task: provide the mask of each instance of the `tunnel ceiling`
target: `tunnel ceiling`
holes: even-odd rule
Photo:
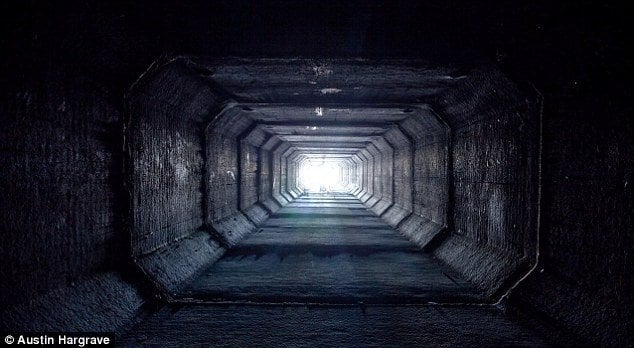
[[[339,154],[352,155],[380,140],[385,133],[392,129],[399,131],[399,123],[416,114],[422,109],[430,110],[428,104],[464,79],[465,66],[437,66],[424,61],[397,59],[389,60],[343,59],[267,59],[231,58],[219,59],[188,57],[188,64],[214,88],[238,103],[237,107],[241,109],[255,124],[245,137],[261,132],[290,144],[293,149],[302,153]]]
[[[361,59],[326,59],[322,60],[308,59],[192,59],[196,64],[207,72],[207,78],[221,86],[239,102],[258,103],[373,103],[425,103],[463,78],[460,67],[438,67],[421,60],[385,60],[381,61]],[[290,110],[285,111],[304,112],[304,109]]]
[[[314,120],[319,120],[320,122],[333,122],[364,123],[371,124],[389,122],[397,122],[407,117],[413,110],[407,107],[388,106],[375,103],[375,105],[354,105],[354,107],[350,104],[333,105],[332,102],[336,96],[323,96],[323,100],[308,102],[312,105],[324,105],[322,106],[309,106],[271,103],[267,104],[255,104],[243,103],[246,108],[256,111],[251,115],[256,120],[270,123],[281,122],[285,124],[289,124],[289,122],[304,122]],[[297,97],[296,103],[308,103]],[[318,119],[314,116],[320,116]]]

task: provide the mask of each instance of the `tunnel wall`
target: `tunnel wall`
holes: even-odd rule
[[[351,157],[345,161],[343,168],[344,174],[344,180],[346,188],[349,193],[356,189],[357,181],[358,177],[356,176],[358,175],[355,171],[356,166]]]
[[[281,144],[281,140],[276,136],[270,136],[263,144],[260,148],[260,173],[259,202],[269,213],[273,213],[280,209],[281,205],[273,196],[273,187],[275,175],[273,161],[273,150]]]
[[[364,170],[364,164],[361,159],[359,154],[357,153],[358,154],[354,154],[351,158],[355,166],[355,170],[357,175],[356,182],[356,187],[351,193],[357,197],[359,197],[363,189],[365,179]]]
[[[399,123],[400,140],[396,140],[406,148],[409,142],[411,156],[409,160],[402,163],[403,169],[411,173],[406,180],[412,180],[409,184],[405,181],[401,180],[404,186],[398,190],[404,190],[411,186],[411,204],[401,203],[412,214],[406,215],[401,212],[402,220],[395,219],[397,229],[421,247],[427,247],[434,239],[439,237],[448,224],[447,218],[449,199],[447,178],[449,174],[447,165],[449,128],[442,123],[429,106],[422,105],[411,108],[412,114]]]
[[[374,169],[374,162],[373,158],[366,149],[364,149],[359,153],[364,163],[365,184],[363,193],[364,193],[361,197],[361,201],[366,203],[370,199],[374,192],[374,175],[373,177]]]
[[[239,187],[240,181],[239,164],[239,134],[247,125],[238,126],[237,130],[233,130],[233,122],[241,117],[237,108],[231,108],[221,113],[205,130],[207,159],[206,168],[206,181],[208,196],[206,197],[207,203],[206,219],[209,224],[229,217],[237,212],[239,208]]]
[[[285,169],[285,162],[282,157],[282,154],[288,150],[291,145],[286,142],[281,142],[272,152],[272,167],[273,171],[271,195],[277,204],[281,206],[286,206],[289,202],[283,191],[283,187],[286,185],[287,173]]]
[[[382,137],[372,143],[372,147],[376,150],[375,155],[378,161],[377,171],[375,174],[375,179],[377,183],[377,189],[375,195],[378,200],[370,209],[379,216],[383,215],[394,203],[394,197],[393,193],[394,187],[394,150]]]
[[[259,176],[262,172],[263,162],[260,157],[268,152],[259,151],[261,147],[270,136],[258,128],[251,129],[252,127],[246,130],[240,140],[240,166],[239,170],[240,174],[240,209],[254,225],[258,225],[263,222],[269,217],[270,213],[264,206],[259,203],[262,194],[260,187],[262,181]]]
[[[287,159],[289,163],[288,168],[289,172],[288,181],[289,194],[295,199],[300,196],[302,192],[299,188],[298,181],[300,173],[299,172],[299,159],[301,158],[299,152],[295,149]]]
[[[381,157],[382,157],[380,153],[373,144],[369,144],[362,152],[366,155],[370,164],[370,176],[368,190],[369,195],[367,200],[365,201],[365,205],[370,208],[376,205],[381,198],[381,186],[382,174]]]
[[[371,206],[371,208],[376,207],[383,198],[384,180],[386,180],[384,173],[387,170],[384,166],[384,156],[378,148],[374,142],[366,148],[373,160],[374,165],[373,178],[373,194],[370,200],[366,204]]]
[[[452,205],[450,214],[451,236],[435,250],[434,254],[460,272],[488,295],[501,291],[522,272],[526,272],[535,258],[536,249],[537,161],[539,138],[538,130],[539,122],[531,100],[523,96],[517,86],[495,69],[474,71],[462,84],[440,98],[437,111],[452,129],[451,146],[451,165],[452,171],[450,188]]]
[[[396,227],[407,217],[412,213],[412,142],[399,130],[394,128],[386,132],[384,137],[387,142],[393,149],[393,179],[394,204],[384,213],[383,217],[391,226]]]
[[[540,234],[540,259],[537,269],[510,295],[512,308],[530,316],[556,323],[562,332],[583,337],[589,345],[612,347],[633,345],[632,316],[634,285],[631,274],[633,236],[631,232],[633,204],[631,184],[634,165],[631,155],[634,151],[631,94],[610,91],[611,105],[596,101],[602,96],[594,93],[606,93],[601,85],[590,91],[572,92],[565,86],[545,89],[543,174],[542,195],[542,220]],[[568,336],[562,335],[559,342],[566,342]],[[581,93],[588,93],[586,98],[580,98]]]
[[[158,62],[134,87],[128,98],[130,120],[127,133],[132,194],[133,227],[131,232],[134,258],[143,273],[148,277],[159,296],[170,298],[203,268],[216,261],[227,250],[269,217],[267,209],[258,203],[259,197],[261,154],[260,148],[268,137],[263,131],[253,126],[253,121],[248,112],[224,96],[214,85],[209,83],[184,58],[166,62]]]
[[[298,158],[299,154],[297,150],[293,145],[281,154],[282,170],[284,174],[285,180],[281,181],[281,191],[283,195],[290,203],[301,195],[301,191],[298,190],[297,181],[299,173],[298,168]]]
[[[128,186],[131,192],[132,225],[130,230],[132,254],[136,264],[151,284],[158,296],[169,296],[202,267],[220,257],[224,251],[221,241],[211,238],[203,231],[205,214],[203,173],[206,156],[203,132],[212,112],[220,105],[220,99],[210,87],[181,60],[163,62],[159,61],[134,85],[127,97],[129,118],[126,128],[126,153],[129,160],[128,169]]]
[[[240,186],[240,210],[246,210],[258,201],[258,167],[259,157],[258,148],[243,140],[242,139],[240,146]]]
[[[0,107],[0,164],[4,171],[0,178],[0,215],[2,227],[0,282],[0,326],[3,330],[56,331],[62,330],[111,331],[127,324],[143,301],[134,284],[127,281],[127,273],[117,271],[127,260],[128,247],[120,212],[125,206],[119,186],[122,156],[120,149],[122,108],[112,100],[112,92],[104,84],[78,72],[75,67],[47,58],[45,51],[19,57],[21,62],[11,65],[11,71],[4,73]],[[104,311],[94,312],[92,308],[103,306]]]
[[[365,180],[364,169],[364,164],[360,158],[359,154],[355,154],[350,158],[354,164],[354,171],[355,175],[353,180],[355,187],[351,192],[351,193],[359,198],[361,191],[362,193]]]
[[[196,231],[203,223],[201,178],[204,164],[203,151],[204,144],[200,132],[209,108],[215,101],[214,95],[194,76],[182,64],[174,63],[165,66],[160,73],[155,74],[141,85],[137,86],[129,98],[131,120],[129,128],[130,148],[134,171],[132,184],[135,192],[133,199],[134,215],[133,254],[138,255],[147,254],[170,243],[190,235]]]
[[[252,218],[257,220],[261,214],[266,214],[263,210],[259,212],[252,210],[256,189],[249,193],[240,187],[241,180],[247,180],[251,185],[255,185],[255,178],[252,174],[257,170],[258,156],[257,151],[246,152],[249,146],[240,147],[242,140],[254,121],[238,105],[224,110],[205,128],[206,150],[207,155],[206,168],[206,186],[207,208],[206,221],[207,227],[227,246],[233,246],[243,237],[256,228],[255,223],[243,211],[248,211]],[[246,161],[247,153],[257,157],[244,163],[246,167],[240,168],[242,158]],[[246,198],[250,204],[244,207],[240,207],[240,201]],[[254,141],[259,142],[260,138],[253,136]]]
[[[345,170],[346,181],[347,185],[346,186],[350,193],[351,192],[356,189],[357,184],[358,186],[358,175],[356,171],[356,165],[354,161],[353,162],[352,157],[351,157],[346,161]]]
[[[359,156],[363,164],[363,168],[362,172],[364,176],[364,181],[362,186],[363,190],[359,193],[358,197],[361,201],[367,205],[369,201],[374,194],[375,181],[373,173],[375,169],[374,164],[374,159],[367,149],[363,149],[359,152]]]
[[[292,175],[291,171],[292,164],[288,162],[288,158],[293,151],[293,147],[285,143],[283,146],[284,149],[277,152],[276,151],[276,155],[279,156],[280,170],[279,190],[279,194],[288,202],[290,202],[294,199],[289,190],[289,184],[292,179],[289,177]]]

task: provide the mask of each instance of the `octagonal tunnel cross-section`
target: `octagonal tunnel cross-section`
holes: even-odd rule
[[[539,179],[539,106],[535,98],[490,65],[459,68],[431,66],[419,61],[399,60],[394,61],[277,59],[212,59],[183,57],[157,62],[135,83],[128,96],[127,149],[132,212],[130,228],[133,258],[160,297],[173,301],[300,303],[370,303],[383,304],[495,302],[516,285],[536,262]]]

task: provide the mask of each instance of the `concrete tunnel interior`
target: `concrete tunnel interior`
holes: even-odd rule
[[[244,238],[282,208],[309,191],[301,183],[301,165],[312,160],[320,164],[328,162],[338,164],[347,181],[338,191],[349,193],[411,241],[477,286],[484,302],[495,302],[536,263],[536,226],[539,144],[539,102],[494,68],[475,67],[468,75],[454,76],[449,69],[432,69],[414,61],[383,62],[379,67],[371,61],[333,60],[318,66],[308,60],[254,60],[244,59],[208,60],[183,57],[157,63],[133,87],[128,97],[129,115],[126,137],[130,163],[133,222],[131,236],[133,257],[163,296],[174,297],[183,283]],[[382,83],[392,90],[412,81],[423,86],[413,95],[383,95]],[[442,93],[446,105],[432,106],[419,101]],[[304,75],[309,77],[291,90],[275,81],[295,81]],[[348,81],[353,70],[365,81]],[[312,94],[316,89],[322,96],[318,102]],[[480,112],[491,99],[495,104]],[[348,95],[333,91],[353,90]],[[234,95],[237,100],[227,99],[222,95]]]
[[[193,1],[145,0],[118,2],[86,0],[62,2],[6,1],[1,5],[0,58],[0,259],[0,344],[29,333],[108,334],[121,346],[288,347],[509,346],[632,347],[632,172],[633,135],[630,31],[631,4],[589,1],[472,2],[466,1],[348,1],[245,0]]]

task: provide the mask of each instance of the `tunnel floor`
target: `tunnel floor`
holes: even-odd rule
[[[277,346],[381,347],[390,346],[543,346],[548,345],[526,326],[508,318],[493,306],[466,304],[481,297],[477,291],[466,282],[452,275],[431,257],[412,244],[350,195],[311,196],[297,199],[274,215],[260,228],[189,284],[182,294],[185,301],[170,304],[148,314],[118,341],[124,346],[212,346],[216,347]],[[451,305],[435,304],[444,301],[453,301]]]
[[[364,308],[357,306],[325,307],[295,306],[227,305],[169,305],[159,310],[117,341],[117,345],[131,347],[316,347],[543,347],[550,345],[525,326],[504,316],[500,311],[489,306],[369,306]]]
[[[436,302],[471,302],[480,299],[479,293],[468,283],[446,269],[365,207],[358,199],[351,195],[326,195],[312,194],[300,198],[280,210],[264,223],[260,228],[209,268],[186,289],[182,296],[211,301],[239,301],[285,303],[291,302],[329,304],[396,304]]]

